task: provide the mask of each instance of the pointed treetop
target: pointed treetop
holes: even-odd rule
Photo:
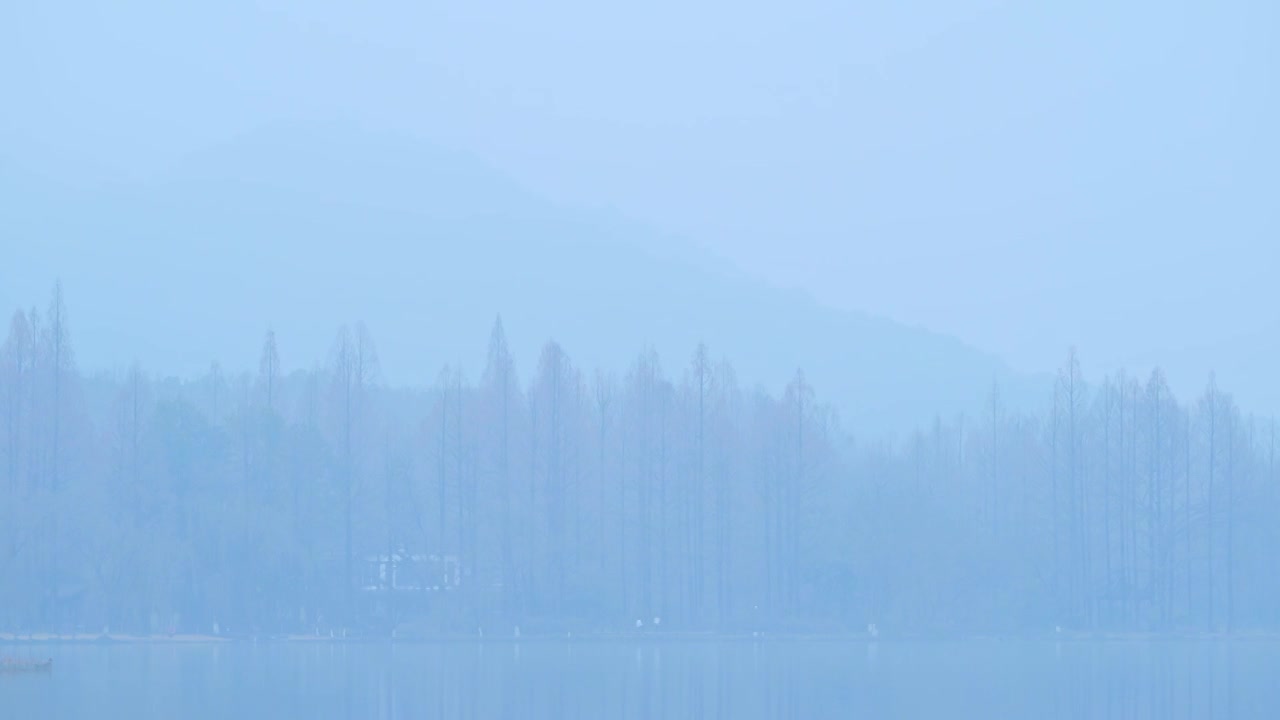
[[[514,370],[514,362],[509,349],[501,317],[497,315],[490,336],[485,369],[483,373],[483,380],[486,385],[505,385],[510,387],[515,385]]]
[[[280,364],[275,334],[271,328],[267,330],[259,365],[259,382],[262,389],[267,410],[270,411],[274,409],[274,401],[280,375]]]

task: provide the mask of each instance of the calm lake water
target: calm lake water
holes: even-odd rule
[[[305,644],[160,645],[3,647],[0,654],[55,658],[54,671],[43,675],[0,675],[0,718],[430,718],[817,718],[1280,718],[1280,642],[1252,642],[792,642],[576,642],[309,645]]]

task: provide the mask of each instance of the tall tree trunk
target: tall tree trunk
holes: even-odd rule
[[[1103,446],[1102,451],[1103,465],[1102,486],[1101,490],[1103,503],[1103,532],[1104,579],[1103,586],[1104,599],[1103,610],[1103,625],[1110,624],[1112,608],[1112,567],[1111,544],[1111,392],[1109,384],[1103,388],[1104,415],[1103,420]]]
[[[499,493],[500,497],[501,533],[500,543],[501,563],[501,582],[503,590],[503,612],[509,616],[513,612],[512,599],[513,564],[511,540],[510,497],[510,472],[509,403],[510,399],[509,376],[509,365],[503,363],[500,386],[502,395],[500,465],[499,478],[500,486]]]
[[[1227,464],[1226,475],[1227,509],[1225,589],[1227,609],[1226,628],[1228,635],[1234,630],[1235,591],[1234,584],[1234,561],[1235,509],[1234,505],[1236,477],[1235,472],[1235,447],[1237,440],[1237,432],[1233,413],[1228,415],[1227,444]]]
[[[1186,552],[1187,622],[1191,622],[1194,610],[1194,581],[1192,507],[1192,426],[1191,411],[1189,407],[1185,412],[1185,448],[1184,521],[1186,536],[1185,542]]]
[[[343,578],[344,612],[346,622],[350,623],[354,620],[352,591],[353,573],[352,500],[352,479],[353,471],[352,448],[352,381],[349,376],[344,383],[343,459],[343,515],[344,537],[344,571]]]
[[[1214,628],[1214,606],[1215,586],[1214,563],[1215,557],[1214,531],[1215,470],[1216,464],[1216,416],[1218,400],[1215,386],[1212,380],[1207,398],[1209,406],[1209,440],[1208,449],[1206,502],[1207,506],[1206,519],[1207,573],[1206,589],[1207,593],[1207,626],[1211,632]]]

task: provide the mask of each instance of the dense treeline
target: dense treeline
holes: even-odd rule
[[[385,629],[387,622],[362,611],[358,578],[366,555],[399,551],[457,556],[463,580],[429,620],[442,628],[511,633],[511,627],[621,631],[660,616],[663,630],[857,630],[874,621],[885,633],[1040,632],[1050,629],[1238,631],[1280,625],[1280,503],[1274,465],[1274,424],[1249,418],[1213,383],[1190,404],[1179,404],[1158,370],[1145,380],[1124,375],[1086,384],[1073,352],[1046,395],[1042,417],[1005,410],[994,387],[987,407],[918,432],[904,442],[849,438],[798,371],[779,395],[740,386],[731,367],[700,347],[674,366],[646,351],[621,372],[584,371],[553,341],[542,349],[533,378],[519,378],[499,320],[493,328],[482,376],[472,379],[445,367],[433,388],[393,388],[380,381],[374,341],[362,324],[340,330],[323,367],[284,375],[275,337],[267,333],[256,372],[228,376],[215,366],[199,380],[158,379],[138,367],[108,376],[83,376],[76,368],[60,286],[45,311],[15,312],[0,357],[0,464],[4,479],[0,539],[0,630],[209,631],[214,625],[268,632],[309,632],[319,628]]]

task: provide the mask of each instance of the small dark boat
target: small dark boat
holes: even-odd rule
[[[52,670],[52,659],[39,660],[6,658],[0,659],[0,673],[37,672],[47,672]]]

